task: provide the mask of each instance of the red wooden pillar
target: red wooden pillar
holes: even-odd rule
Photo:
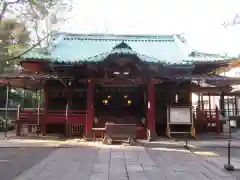
[[[151,133],[151,135],[153,138],[156,134],[155,129],[155,81],[153,80],[152,79],[148,85],[148,96],[147,113],[147,125],[148,131],[152,132]]]
[[[47,115],[48,111],[48,101],[49,91],[47,87],[44,87],[44,118],[42,120],[41,125],[41,129],[42,135],[46,135],[46,127],[47,123],[45,122],[47,122],[48,114]]]
[[[91,138],[92,136],[92,131],[93,119],[94,115],[93,108],[93,93],[94,85],[89,79],[88,83],[87,100],[87,115],[85,129],[85,137],[87,138]]]

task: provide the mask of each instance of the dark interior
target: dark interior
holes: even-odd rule
[[[72,91],[69,95],[68,102],[67,99],[67,95],[62,92],[58,93],[57,91],[53,91],[53,92],[49,94],[48,103],[48,110],[61,110],[65,111],[67,103],[68,103],[68,108],[71,110],[86,110],[87,108],[87,94],[86,90],[82,90],[74,89],[76,90],[72,90]]]
[[[65,129],[65,124],[59,124],[61,123],[57,124],[47,124],[46,128],[46,132],[50,134],[59,134],[64,135],[65,133],[66,127]]]
[[[191,106],[191,102],[190,89],[189,92],[187,88],[188,86],[188,82],[183,82],[182,84],[186,85],[184,86],[176,86],[179,84],[175,82],[163,82],[162,84],[156,85],[155,103],[156,111],[155,109],[156,123],[156,133],[160,136],[165,136],[166,134],[167,120],[167,108],[170,106]],[[183,129],[189,128],[189,126],[174,126],[176,127],[171,127],[173,131],[179,131]],[[184,91],[180,91],[183,89],[184,87]]]
[[[95,114],[101,122],[102,123],[108,122],[121,123],[132,123],[137,124],[141,123],[141,119],[146,116],[145,115],[146,109],[146,104],[145,99],[146,95],[144,95],[144,87],[142,86],[117,87],[97,86],[95,90],[94,105],[95,103]]]
[[[52,113],[51,114],[53,115],[57,113],[58,114],[62,114],[65,118],[66,109],[68,103],[68,109],[75,112],[70,112],[76,114],[81,113],[83,112],[77,112],[80,110],[86,110],[87,108],[87,94],[86,90],[82,89],[74,89],[68,94],[64,93],[64,91],[57,91],[57,90],[49,92],[48,103],[48,114]],[[47,133],[61,134],[65,134],[65,124],[59,124],[53,123],[55,124],[51,124],[47,125]],[[54,112],[54,110],[57,110],[57,112]]]

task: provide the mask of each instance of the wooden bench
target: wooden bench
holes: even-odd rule
[[[105,128],[92,128],[93,139],[94,143],[96,140],[96,133],[99,132],[103,135],[101,137],[103,141],[103,138],[104,140],[106,129]]]
[[[106,133],[103,142],[105,144],[112,144],[113,141],[117,141],[128,140],[130,144],[134,144],[136,141],[136,133],[137,131],[136,124],[122,124],[106,123],[105,127],[106,131]]]

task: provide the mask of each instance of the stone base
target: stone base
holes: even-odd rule
[[[225,164],[224,166],[224,170],[225,169],[228,171],[234,171],[235,169],[233,165],[229,164]]]
[[[192,137],[196,137],[196,132],[195,128],[191,128],[191,135]]]
[[[157,136],[156,132],[153,130],[154,131],[148,130],[147,131],[147,139],[149,142],[152,141],[156,140]]]
[[[84,137],[83,139],[86,141],[93,141],[94,140],[93,137]]]
[[[92,132],[88,132],[87,135],[84,135],[84,140],[89,141],[93,141],[93,136]]]
[[[107,145],[111,145],[112,143],[112,138],[105,136],[103,140],[103,144]]]
[[[171,138],[171,133],[169,132],[171,132],[170,128],[166,128],[166,136],[169,138]]]

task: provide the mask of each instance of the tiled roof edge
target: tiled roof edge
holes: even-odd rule
[[[230,56],[225,56],[220,53],[212,53],[204,52],[193,49],[192,52],[207,56],[216,57],[220,57],[224,59],[228,59],[235,58]]]
[[[164,39],[170,38],[168,39],[173,39],[174,35],[175,36],[179,34],[155,34],[157,35],[149,34],[111,34],[105,33],[107,34],[101,33],[88,33],[90,34],[84,33],[74,33],[58,32],[59,33],[55,33],[54,36],[58,36],[63,35],[66,37],[76,36],[77,37],[95,38],[100,38],[98,39],[109,37],[121,38],[136,38],[157,39],[155,40],[163,38]]]

